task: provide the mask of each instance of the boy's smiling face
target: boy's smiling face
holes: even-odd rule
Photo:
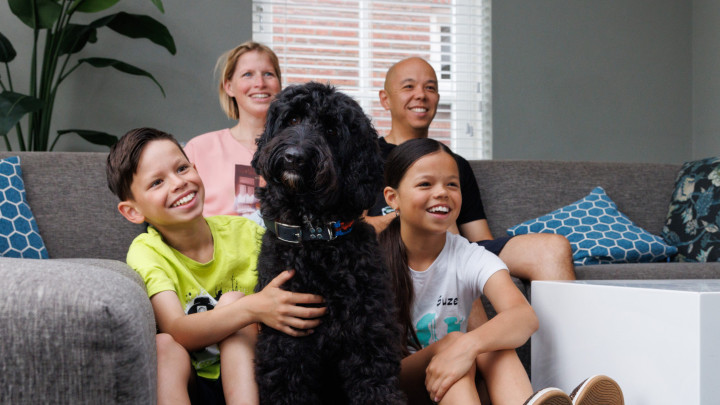
[[[148,222],[157,228],[184,224],[198,218],[202,218],[204,195],[204,186],[197,171],[175,143],[169,140],[154,140],[147,144],[141,154],[136,171],[131,185],[132,199],[120,203],[118,207],[121,213],[130,221],[136,223]]]

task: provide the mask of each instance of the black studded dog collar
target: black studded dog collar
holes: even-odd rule
[[[337,221],[328,223],[326,225],[314,227],[309,225],[303,226],[284,224],[263,218],[266,228],[275,234],[277,238],[283,241],[291,243],[300,243],[304,241],[331,241],[340,236],[350,233],[354,221],[346,222]]]

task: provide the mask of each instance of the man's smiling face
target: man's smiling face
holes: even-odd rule
[[[382,105],[391,112],[394,127],[408,127],[414,129],[427,129],[435,116],[439,100],[438,83],[434,69],[425,61],[419,58],[410,58],[397,63],[388,73],[386,78],[385,87],[380,96]]]

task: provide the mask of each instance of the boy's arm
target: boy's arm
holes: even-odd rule
[[[151,302],[160,332],[168,333],[189,351],[194,351],[219,342],[241,328],[250,324],[249,314],[230,314],[226,313],[231,306],[219,307],[209,311],[186,315],[183,309],[179,299],[174,291],[168,290],[156,294],[151,297]]]
[[[209,311],[186,315],[177,296],[174,291],[163,291],[152,296],[151,302],[160,331],[168,333],[189,351],[194,351],[221,341],[233,333],[252,323],[261,322],[273,328],[293,336],[304,336],[312,333],[312,329],[320,323],[319,317],[325,314],[326,307],[304,307],[296,304],[315,304],[324,302],[322,297],[316,295],[295,293],[278,288],[293,276],[294,271],[287,271],[280,274],[261,291],[255,294],[247,296],[228,305],[222,306]]]

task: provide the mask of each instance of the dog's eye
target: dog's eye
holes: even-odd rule
[[[299,125],[301,122],[300,118],[296,117],[291,117],[289,121],[289,124],[292,126]]]
[[[326,130],[326,134],[329,136],[336,136],[338,132],[336,128],[327,128]]]

